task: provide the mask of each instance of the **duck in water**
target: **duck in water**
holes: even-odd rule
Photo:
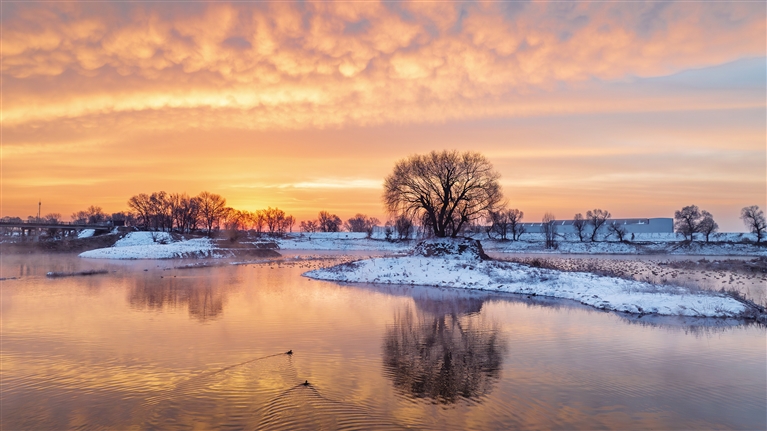
[[[287,355],[292,355],[293,353],[292,349],[286,352]]]

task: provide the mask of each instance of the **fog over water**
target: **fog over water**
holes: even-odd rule
[[[303,271],[333,263],[326,252],[322,259],[282,260],[265,263],[179,269],[189,261],[93,261],[68,255],[2,256],[2,429],[128,428],[153,429],[225,428],[246,429],[399,429],[409,427],[423,429],[597,429],[766,429],[767,393],[767,332],[764,327],[733,320],[637,316],[603,312],[569,301],[438,288],[336,284],[303,278]],[[45,277],[48,271],[72,272],[108,269],[106,274],[59,278]]]

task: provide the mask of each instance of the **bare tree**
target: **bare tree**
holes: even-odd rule
[[[218,225],[226,210],[226,199],[217,194],[214,194],[203,190],[197,197],[199,204],[199,213],[200,219],[207,231],[208,235],[210,235],[214,225]]]
[[[132,196],[128,201],[128,205],[136,214],[139,226],[145,229],[149,229],[152,212],[149,195],[143,193],[141,194]]]
[[[49,213],[43,217],[43,220],[47,223],[57,224],[61,222],[62,220],[62,215],[59,213]]]
[[[265,210],[263,210],[266,225],[269,231],[270,236],[276,233],[281,233],[282,228],[286,215],[284,211],[277,208],[271,209],[273,208],[269,207]]]
[[[316,232],[319,228],[317,222],[313,220],[308,220],[310,221],[302,221],[300,224],[300,228],[302,231],[311,233]]]
[[[609,234],[613,234],[617,237],[620,242],[624,242],[624,237],[626,236],[627,232],[626,226],[615,221],[608,223],[608,230]]]
[[[85,210],[74,212],[71,216],[71,218],[74,223],[87,224],[99,224],[104,223],[109,220],[109,216],[103,211],[101,207],[91,205]]]
[[[579,214],[575,214],[573,221],[573,226],[578,236],[580,241],[583,242],[586,235],[585,228],[588,223],[581,213],[577,213]]]
[[[372,237],[373,228],[381,222],[378,219],[373,217],[369,217],[363,214],[358,213],[353,217],[347,220],[343,227],[350,232],[365,232],[368,238]]]
[[[295,224],[295,218],[291,215],[287,215],[284,219],[281,228],[281,232],[283,233],[288,232],[292,232],[292,228]]]
[[[257,233],[259,236],[262,234],[265,223],[266,218],[264,210],[257,210],[253,216],[253,224]]]
[[[525,232],[525,229],[521,222],[524,215],[524,213],[518,209],[511,209],[507,211],[507,217],[510,231],[512,235],[512,240],[514,241],[519,240],[520,236]]]
[[[675,220],[674,226],[677,233],[683,234],[686,240],[689,236],[689,241],[693,241],[695,233],[699,232],[699,223],[702,217],[702,215],[699,209],[695,204],[681,208],[683,209],[676,211],[674,216]]]
[[[398,240],[404,240],[409,239],[412,233],[414,225],[413,220],[403,214],[397,217],[394,222],[394,226],[398,236]]]
[[[761,243],[762,238],[764,237],[767,230],[767,222],[763,211],[758,206],[754,205],[752,206],[742,208],[740,217],[748,229],[757,236],[757,244]]]
[[[331,214],[326,211],[320,211],[318,218],[319,229],[323,232],[337,232],[340,230],[342,222],[340,218],[336,214]]]
[[[595,242],[599,230],[606,222],[612,215],[607,211],[599,209],[595,209],[592,211],[587,211],[586,219],[588,224],[590,224],[593,228],[593,230],[590,238],[592,242]]]
[[[486,214],[487,210],[492,210],[501,202],[502,194],[498,180],[500,176],[485,157],[475,152],[433,151],[426,155],[413,155],[396,163],[392,174],[385,179],[384,190],[384,200],[387,210],[392,214],[404,214],[413,219],[423,219],[437,237],[456,237],[464,225]]]
[[[488,215],[487,220],[490,224],[488,231],[487,230],[488,237],[491,237],[490,232],[494,233],[498,235],[500,240],[505,241],[507,238],[507,234],[509,226],[508,215],[507,211],[504,209],[496,211],[488,211]]]
[[[154,230],[160,230],[164,231],[168,230],[172,230],[173,225],[172,210],[172,204],[169,195],[164,191],[152,193],[149,198],[150,206],[152,213],[151,219]]]
[[[710,235],[718,231],[719,226],[714,220],[712,215],[707,211],[704,210],[700,213],[702,214],[702,218],[698,225],[699,232],[704,235],[707,243],[709,242]]]
[[[228,239],[233,242],[237,240],[240,237],[241,231],[247,221],[247,213],[233,208],[227,207],[223,216],[224,224]]]
[[[555,249],[557,246],[556,240],[557,232],[557,227],[555,217],[552,213],[546,212],[542,219],[542,229],[544,234],[545,240],[545,247],[548,249]]]

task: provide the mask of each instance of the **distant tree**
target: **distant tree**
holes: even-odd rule
[[[709,242],[710,235],[718,231],[719,226],[714,220],[712,215],[707,211],[703,210],[701,213],[702,217],[698,225],[699,232],[704,235],[707,243]]]
[[[699,224],[703,216],[699,209],[695,204],[681,208],[683,209],[676,211],[674,216],[675,220],[674,226],[677,233],[683,234],[686,240],[693,241],[695,233],[699,232],[700,229]]]
[[[128,201],[128,207],[135,212],[139,226],[145,229],[149,228],[152,215],[152,210],[149,195],[143,193],[141,194],[132,196]]]
[[[587,220],[583,217],[582,213],[577,213],[579,214],[575,214],[573,221],[573,226],[578,236],[580,241],[583,242],[585,238],[586,234],[585,229],[587,224],[588,224]]]
[[[396,233],[397,231],[398,240],[405,240],[409,239],[413,231],[414,225],[413,221],[407,216],[401,213],[394,221],[394,226]]]
[[[395,215],[405,214],[411,219],[424,219],[423,226],[431,228],[436,237],[456,237],[465,225],[485,215],[488,210],[493,210],[501,202],[502,194],[498,180],[500,176],[485,157],[475,152],[434,151],[425,155],[414,155],[396,162],[393,173],[386,177],[384,185],[384,202],[389,213]]]
[[[337,215],[328,213],[327,211],[320,211],[318,218],[319,229],[323,232],[337,232],[340,230],[342,223],[341,219]]]
[[[281,232],[292,232],[292,228],[295,224],[295,218],[291,215],[287,215],[284,219],[282,225]]]
[[[513,241],[519,240],[520,236],[526,231],[521,221],[524,217],[524,213],[518,209],[511,209],[507,211],[507,218],[510,232],[511,232]]]
[[[273,209],[270,207],[263,211],[266,226],[268,229],[270,235],[274,235],[276,233],[280,233],[285,219],[286,215],[284,211],[277,208]]]
[[[307,220],[309,221],[302,221],[300,224],[300,228],[302,231],[311,233],[316,232],[319,228],[318,229],[318,224],[316,221],[312,220]]]
[[[548,249],[552,249],[557,247],[556,239],[557,233],[557,227],[555,217],[552,213],[544,213],[542,220],[542,230],[544,234],[545,240],[545,247]]]
[[[224,225],[228,239],[233,242],[237,240],[240,236],[244,226],[247,222],[247,213],[230,207],[226,207],[224,217],[223,215]]]
[[[614,234],[620,242],[624,242],[624,239],[627,233],[627,229],[626,229],[625,225],[618,223],[620,222],[612,221],[614,222],[608,223],[607,227],[609,234]]]
[[[500,240],[505,241],[507,238],[507,234],[509,226],[508,214],[506,209],[502,208],[496,211],[489,210],[487,220],[490,224],[488,231],[487,232],[489,238],[491,233],[497,234]]]
[[[757,244],[761,243],[762,238],[764,237],[767,230],[767,222],[763,211],[758,206],[754,205],[752,206],[742,208],[740,217],[748,229],[757,236]]]
[[[263,232],[263,228],[265,224],[266,218],[264,210],[257,210],[254,214],[252,219],[256,231],[259,235]]]
[[[164,191],[152,193],[149,198],[149,203],[151,210],[151,225],[154,230],[168,231],[173,229],[173,222],[172,211],[173,213],[172,203],[168,194]]]
[[[59,213],[49,213],[44,216],[43,219],[46,223],[57,224],[61,222],[62,220],[62,215]]]
[[[172,222],[176,229],[183,233],[188,233],[196,229],[199,209],[199,203],[198,198],[191,197],[185,193],[172,193],[168,197]]]
[[[612,215],[607,211],[599,209],[595,209],[592,211],[587,211],[586,219],[588,224],[592,226],[593,230],[590,238],[592,242],[596,242],[597,235],[599,230],[606,222]]]
[[[363,214],[358,213],[353,217],[347,220],[343,227],[350,232],[365,232],[368,238],[372,237],[373,228],[381,222],[378,219],[373,217],[369,217]]]
[[[219,225],[221,218],[225,215],[226,199],[217,194],[215,194],[205,191],[204,191],[197,196],[199,203],[199,212],[200,220],[210,236],[214,225]]]
[[[101,207],[94,206],[90,206],[85,210],[79,211],[72,214],[71,217],[73,223],[82,224],[98,224],[105,223],[110,217],[103,211]]]
[[[506,240],[509,233],[512,235],[512,240],[517,240],[524,231],[521,221],[524,214],[523,212],[517,209],[508,209],[502,208],[496,211],[488,211],[488,218],[487,220],[490,224],[488,232],[489,237],[491,232],[497,234],[501,240]]]
[[[393,234],[394,230],[393,226],[394,222],[392,220],[388,220],[385,224],[384,229],[385,240],[387,241],[391,241],[392,239]]]

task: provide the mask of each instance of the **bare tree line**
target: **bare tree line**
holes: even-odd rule
[[[225,198],[219,195],[205,191],[191,198],[187,193],[168,193],[161,191],[148,194],[135,195],[128,200],[128,205],[135,215],[135,226],[150,230],[174,231],[188,233],[200,230],[210,234],[214,231],[223,229],[232,232],[252,230],[259,234],[266,233],[274,235],[290,232],[295,224],[295,218],[278,208],[269,208],[252,212],[228,207]]]

